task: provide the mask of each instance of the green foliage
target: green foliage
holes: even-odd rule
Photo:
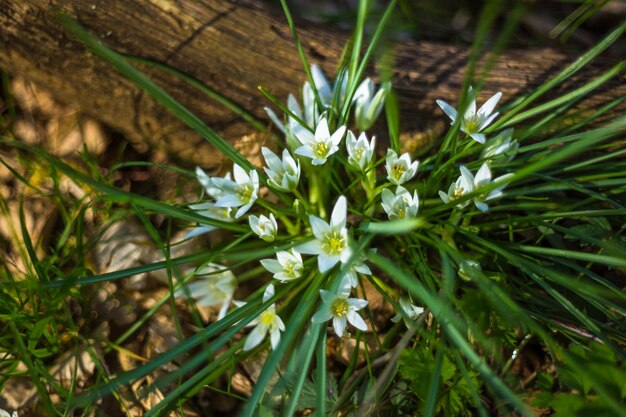
[[[451,416],[472,416],[473,402],[472,390],[481,391],[482,385],[478,373],[469,369],[467,377],[462,374],[451,356],[447,353],[443,355],[441,367],[437,374],[435,352],[443,346],[439,343],[430,346],[426,343],[421,343],[414,347],[403,351],[400,355],[398,373],[409,385],[409,390],[417,396],[417,404],[420,410],[420,415],[426,415],[426,407],[429,394],[432,388],[432,381],[440,387],[436,397],[434,410],[438,415]]]
[[[588,367],[585,373],[581,373],[571,365],[569,361],[557,362],[557,369],[559,390],[553,393],[554,378],[546,373],[540,374],[535,385],[539,391],[532,402],[534,406],[541,408],[551,408],[555,413],[551,415],[563,417],[567,416],[584,417],[601,416],[613,414],[611,407],[607,405],[597,393],[597,387],[603,386],[610,391],[614,397],[623,401],[626,397],[626,370],[623,365],[623,359],[618,359],[611,350],[601,343],[595,342],[586,346],[576,343],[570,343],[569,352],[577,361],[593,365]]]

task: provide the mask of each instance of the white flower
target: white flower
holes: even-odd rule
[[[321,101],[325,106],[329,106],[332,103],[334,90],[328,81],[320,67],[316,64],[312,64],[310,68],[314,84],[316,88]]]
[[[374,154],[375,144],[375,137],[372,137],[371,142],[368,141],[366,135],[363,131],[357,139],[353,133],[348,129],[346,141],[346,146],[349,157],[348,162],[354,167],[363,171],[370,165]]]
[[[276,313],[274,303],[265,310],[254,320],[249,325],[257,325],[248,336],[244,345],[244,350],[247,351],[252,349],[262,342],[269,330],[270,333],[271,348],[276,349],[280,341],[281,336],[280,332],[285,330],[285,326],[282,320]],[[263,302],[265,302],[274,296],[274,287],[271,283],[266,289],[263,296]]]
[[[353,99],[355,106],[355,117],[357,127],[362,131],[366,130],[373,125],[375,121],[378,117],[383,107],[388,88],[383,87],[375,94],[375,84],[370,78],[366,78],[359,86],[355,92]]]
[[[327,121],[324,117],[318,124],[314,135],[309,131],[304,128],[297,128],[296,135],[302,144],[294,153],[312,159],[312,165],[320,165],[324,164],[329,156],[338,151],[338,146],[346,130],[345,126],[340,127],[331,137],[329,130]]]
[[[312,322],[317,323],[324,323],[332,318],[334,331],[341,338],[348,322],[358,329],[364,331],[368,330],[367,326],[363,319],[356,312],[368,305],[368,301],[356,298],[348,298],[348,294],[344,292],[338,294],[334,294],[326,290],[320,290],[320,295],[322,299],[323,303],[320,309],[316,312],[312,318]]]
[[[253,169],[247,173],[239,165],[234,164],[233,169],[235,181],[225,178],[212,178],[212,184],[223,193],[216,201],[215,206],[220,207],[240,207],[236,213],[234,218],[239,218],[249,210],[258,197],[259,183],[258,173]]]
[[[304,267],[302,258],[299,252],[295,249],[291,249],[290,252],[282,251],[276,252],[277,259],[265,259],[260,261],[263,267],[274,274],[274,278],[282,282],[290,281],[298,278],[302,275]]]
[[[502,95],[501,91],[497,93],[485,102],[483,106],[476,112],[476,99],[472,88],[470,85],[468,92],[469,105],[463,117],[460,129],[467,134],[474,140],[482,144],[485,143],[486,138],[484,134],[479,133],[484,129],[498,116],[498,112],[492,113]],[[452,125],[456,120],[458,115],[456,110],[443,100],[436,100],[436,102],[452,121]]]
[[[447,195],[444,191],[439,191],[439,196],[446,204],[459,198],[465,194],[472,192],[474,187],[474,178],[470,171],[463,166],[460,167],[461,175],[454,183],[450,185]],[[464,208],[469,204],[469,200],[467,200],[462,203],[457,204],[457,208]]]
[[[231,207],[217,207],[213,202],[208,202],[190,205],[189,208],[198,212],[196,213],[205,217],[227,222],[233,222],[232,211]],[[187,239],[207,233],[217,229],[217,227],[210,225],[206,225],[204,226],[198,226],[194,228],[188,233],[185,235],[185,239]]]
[[[505,184],[498,187],[486,194],[481,194],[473,198],[475,206],[481,211],[485,213],[488,209],[488,205],[485,202],[502,196],[502,189],[507,185]],[[491,183],[492,174],[487,163],[484,163],[477,173],[474,179],[474,190],[478,190],[483,187]],[[506,174],[506,175],[496,178],[493,182],[500,182],[513,175],[511,174]]]
[[[345,96],[347,85],[347,71],[340,75],[333,88],[317,64],[311,64],[311,71],[312,77],[323,107],[321,109],[316,101],[314,92],[311,84],[307,81],[303,84],[302,91],[302,98],[303,106],[301,108],[296,98],[291,94],[288,97],[287,107],[289,111],[299,118],[309,129],[313,130],[319,120],[330,107],[335,96],[339,99],[338,107],[341,107],[341,103]],[[286,134],[289,146],[293,148],[293,135],[291,134],[300,123],[294,118],[289,115],[287,117],[287,127],[269,107],[264,108],[270,118],[281,131]]]
[[[501,163],[509,162],[513,159],[515,151],[519,148],[519,144],[516,140],[512,139],[513,129],[512,127],[501,132],[493,138],[487,141],[480,155],[480,159],[488,159],[492,162]],[[508,153],[508,155],[504,154]]]
[[[491,172],[487,163],[484,163],[479,170],[475,177],[465,166],[461,165],[460,168],[461,175],[456,182],[451,185],[447,194],[442,191],[439,191],[440,198],[446,203],[457,199],[463,195],[477,190],[492,182],[491,179]],[[480,211],[485,212],[488,210],[488,206],[485,202],[493,199],[498,198],[502,195],[502,189],[507,185],[505,184],[491,191],[487,194],[483,194],[476,196],[473,200],[475,205]],[[494,180],[494,182],[501,182],[513,174],[507,174]],[[459,208],[466,207],[470,201],[466,201],[456,206]]]
[[[257,235],[262,239],[268,242],[271,242],[275,240],[277,233],[278,226],[275,218],[271,212],[269,218],[263,215],[259,217],[252,215],[249,216],[249,223],[252,230]]]
[[[218,315],[218,321],[225,316],[233,297],[237,284],[236,279],[232,272],[221,265],[210,263],[196,271],[194,275],[198,276],[197,280],[177,290],[174,294],[175,297],[190,297],[196,300],[197,306],[221,306]]]
[[[413,197],[403,186],[399,186],[398,185],[395,196],[392,191],[386,188],[383,190],[381,195],[382,199],[382,206],[390,220],[395,220],[409,218],[414,218],[417,214],[419,203],[417,192],[414,192]]]
[[[342,287],[355,288],[358,284],[358,279],[357,272],[365,275],[372,275],[370,268],[362,261],[357,261],[353,263],[344,276],[341,285]]]
[[[401,297],[399,301],[400,308],[410,320],[415,320],[424,312],[424,308],[416,306],[411,304],[409,299],[405,297]],[[400,319],[404,319],[408,327],[409,324],[405,317],[400,313],[398,313],[391,319],[394,323],[399,321]]]
[[[17,411],[14,411],[13,414],[8,414],[10,413],[2,409],[0,409],[0,417],[19,417]]]
[[[215,200],[219,198],[224,194],[222,190],[214,185],[213,180],[214,178],[208,176],[205,171],[200,168],[201,167],[196,167],[195,172],[198,180],[203,187],[205,191],[211,198]],[[223,178],[231,181],[231,172],[227,172]]]
[[[283,156],[282,161],[276,154],[266,147],[262,147],[262,152],[267,165],[264,169],[268,176],[268,184],[280,190],[289,192],[294,190],[298,184],[301,170],[299,162],[296,162],[287,149],[283,149]]]
[[[303,253],[318,255],[318,267],[320,272],[324,272],[332,268],[336,263],[340,262],[345,263],[350,258],[351,252],[348,242],[348,235],[346,226],[347,206],[346,198],[342,195],[337,201],[332,212],[330,224],[326,222],[318,217],[310,215],[309,218],[311,226],[315,239],[299,246],[298,249]]]
[[[386,160],[386,168],[388,175],[387,177],[389,181],[396,185],[400,185],[413,178],[418,170],[419,162],[417,161],[412,162],[407,152],[398,157],[395,151],[391,149],[388,149]]]

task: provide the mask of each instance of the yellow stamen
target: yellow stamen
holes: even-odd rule
[[[275,312],[268,309],[264,311],[261,315],[260,320],[261,323],[267,326],[271,325],[275,320],[276,315]]]
[[[252,186],[248,185],[243,185],[239,187],[238,187],[236,191],[242,201],[247,202],[249,201],[252,195],[253,191],[253,190]]]
[[[463,187],[456,187],[453,192],[452,195],[452,199],[456,199],[460,197],[464,194],[465,191]]]
[[[337,298],[332,302],[330,310],[333,316],[341,318],[347,315],[347,313],[349,309],[349,305],[346,299],[342,298]]]
[[[313,145],[313,147],[314,155],[319,158],[325,157],[327,154],[329,149],[325,142],[318,142]]]
[[[324,240],[322,244],[322,248],[328,255],[333,256],[337,255],[346,247],[346,243],[344,238],[338,231],[333,231],[326,234]]]
[[[405,171],[405,167],[401,164],[397,164],[393,166],[392,173],[392,177],[397,180],[398,180],[401,178]]]

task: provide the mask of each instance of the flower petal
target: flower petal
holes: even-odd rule
[[[339,256],[329,256],[323,253],[322,253],[318,255],[318,268],[321,273],[325,272],[329,270],[340,261],[340,260]]]
[[[474,179],[474,185],[477,187],[489,183],[491,179],[491,172],[487,163],[483,163],[481,166]]]
[[[310,215],[309,220],[313,233],[317,239],[321,239],[325,233],[326,233],[332,228],[325,221],[318,217]],[[334,215],[334,210],[333,213]],[[345,213],[344,216],[345,218]]]
[[[436,100],[436,102],[439,106],[446,114],[451,120],[452,121],[452,125],[455,121],[457,117],[457,111],[447,103],[445,101],[441,100]]]
[[[312,240],[307,242],[306,242],[297,246],[297,250],[302,253],[306,254],[317,255],[321,253],[323,253],[323,248],[322,250],[321,242],[317,240]]]
[[[254,328],[248,336],[244,345],[244,352],[252,349],[261,343],[265,337],[267,333],[268,328],[260,323]]]
[[[347,325],[347,321],[345,317],[340,318],[338,317],[333,317],[333,326],[334,330],[337,335],[337,336],[342,337],[344,331]]]
[[[283,268],[279,261],[272,259],[262,259],[264,260],[260,260],[261,265],[267,270],[272,273],[274,274],[279,273],[283,271]]]
[[[340,196],[335,204],[331,217],[330,227],[333,228],[341,227],[345,227],[346,222],[347,210],[347,201],[345,196]]]
[[[349,311],[347,315],[347,320],[356,328],[362,331],[368,331],[368,329],[367,325],[360,315],[353,311]]]
[[[491,114],[503,94],[500,92],[498,92],[485,102],[481,108],[478,111],[479,114],[484,117]]]
[[[322,306],[312,317],[312,319],[311,319],[313,323],[322,323],[327,321],[331,319],[332,315],[329,310],[326,306]]]

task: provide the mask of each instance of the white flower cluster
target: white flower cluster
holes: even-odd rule
[[[271,119],[285,135],[287,145],[280,157],[268,148],[262,147],[268,188],[278,194],[293,193],[296,197],[294,206],[302,210],[318,210],[296,218],[296,226],[289,219],[290,213],[280,211],[248,216],[249,229],[264,241],[289,243],[304,222],[312,237],[286,250],[277,250],[275,258],[260,260],[261,265],[280,283],[287,283],[315,273],[328,274],[333,290],[320,289],[321,306],[311,319],[315,324],[331,320],[335,333],[341,337],[349,324],[364,332],[369,328],[358,312],[369,304],[367,300],[349,297],[353,288],[358,285],[358,274],[371,275],[371,270],[360,257],[354,258],[351,244],[359,232],[348,227],[348,199],[343,195],[338,197],[330,215],[326,218],[322,201],[301,202],[301,171],[305,172],[308,187],[327,187],[310,179],[330,178],[329,172],[322,167],[344,148],[346,157],[338,157],[357,173],[370,197],[378,199],[389,220],[415,219],[420,208],[418,193],[410,183],[417,174],[421,163],[412,160],[408,152],[401,155],[389,148],[385,157],[386,183],[376,187],[375,151],[376,139],[369,140],[364,130],[371,127],[381,111],[388,87],[376,91],[373,81],[367,79],[356,89],[352,102],[357,127],[362,131],[358,137],[345,126],[331,127],[332,116],[340,114],[346,99],[347,72],[342,72],[332,86],[317,66],[312,66],[313,84],[305,83],[302,89],[302,108],[293,95],[289,96],[285,121],[280,120],[272,110],[266,109]],[[501,132],[483,148],[481,158],[485,161],[475,175],[462,164],[459,179],[450,185],[448,192],[440,191],[439,195],[445,204],[456,202],[456,208],[464,209],[470,202],[464,195],[472,193],[475,206],[484,213],[489,209],[488,202],[501,196],[509,174],[493,180],[488,162],[506,161],[518,143],[512,139],[512,130]],[[198,167],[196,174],[206,193],[213,201],[192,206],[208,217],[231,221],[241,219],[259,197],[259,178],[256,170],[246,171],[238,165],[233,166],[234,181],[228,173],[225,177],[210,177]],[[219,317],[223,317],[231,303],[236,283],[234,276],[223,267],[210,264],[202,272],[209,273],[205,281],[190,284],[185,291],[179,290],[176,295],[190,294],[201,305],[221,305]],[[485,143],[487,137],[481,132],[498,116],[493,111],[502,94],[496,94],[476,112],[475,93],[469,88],[470,105],[463,117],[460,129],[479,143]],[[273,303],[249,324],[254,327],[243,347],[248,350],[260,344],[269,332],[272,347],[276,349],[285,326]],[[401,318],[415,320],[424,310],[402,297],[399,304],[405,314],[394,317],[395,322]],[[438,104],[454,122],[458,113],[445,102],[437,100]],[[305,266],[302,254],[317,256],[316,269]],[[275,296],[274,284],[268,284],[263,295],[264,303]],[[281,237],[281,223],[285,224],[288,233]],[[272,207],[264,202],[262,207]],[[489,190],[481,193],[487,185]]]

